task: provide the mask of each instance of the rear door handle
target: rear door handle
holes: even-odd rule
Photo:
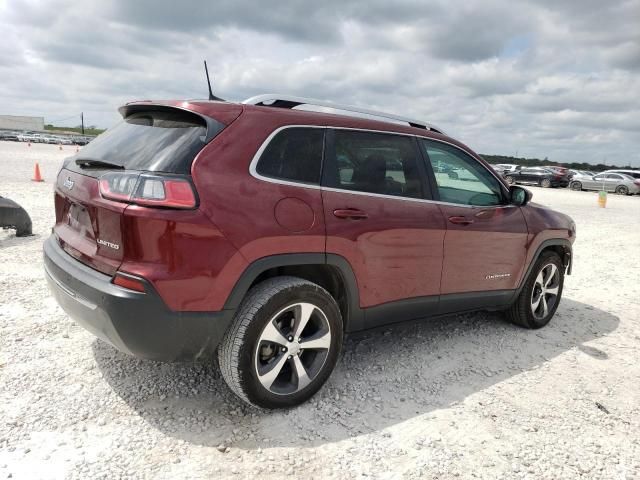
[[[474,220],[466,218],[467,217],[461,216],[451,216],[453,217],[449,217],[449,221],[454,224],[461,225],[469,225],[475,222],[474,221]]]
[[[368,218],[367,213],[358,209],[354,209],[349,208],[345,209],[336,209],[333,213],[335,217],[342,219],[364,219]]]

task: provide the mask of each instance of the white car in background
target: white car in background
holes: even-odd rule
[[[620,195],[627,195],[640,194],[640,179],[636,179],[628,175],[621,173],[604,172],[591,177],[584,177],[576,179],[572,179],[568,187],[574,190],[588,190],[614,192]]]
[[[506,173],[513,172],[521,169],[522,168],[520,165],[512,164],[496,164],[495,166],[501,169]]]

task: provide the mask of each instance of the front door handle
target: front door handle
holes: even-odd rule
[[[361,210],[357,209],[348,208],[346,209],[336,209],[333,213],[335,217],[342,219],[364,219],[368,218],[367,213]]]
[[[449,221],[454,224],[461,225],[469,225],[475,222],[474,221],[473,219],[469,219],[463,216],[451,216],[453,217],[449,217]]]

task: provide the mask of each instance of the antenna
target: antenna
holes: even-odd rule
[[[209,76],[207,64],[206,59],[204,62],[205,71],[208,85],[209,99],[211,101],[224,101],[224,100],[220,98],[215,96],[212,91],[211,84]]]

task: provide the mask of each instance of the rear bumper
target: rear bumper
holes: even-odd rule
[[[74,321],[99,338],[109,343],[122,352],[141,358],[166,361],[194,360],[212,355],[233,317],[233,310],[225,310],[218,312],[175,312],[168,309],[151,284],[146,284],[144,293],[134,291],[111,284],[111,277],[85,266],[62,250],[53,236],[44,242],[44,261],[46,277],[51,291],[62,308]]]

